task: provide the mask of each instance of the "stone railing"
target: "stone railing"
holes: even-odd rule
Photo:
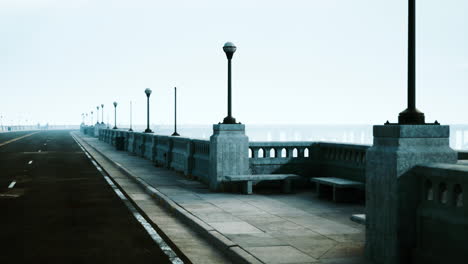
[[[249,142],[249,156],[250,170],[252,174],[292,173],[300,174],[306,176],[312,171],[314,164],[315,158],[313,157],[315,153],[317,143],[311,142]]]
[[[124,150],[152,161],[159,166],[166,167],[181,172],[185,175],[195,176],[206,183],[209,172],[209,141],[179,137],[166,136],[136,132],[130,132],[125,130],[101,129],[99,135],[99,139],[114,146],[116,145],[116,137],[124,137]]]
[[[273,174],[292,173],[308,177],[337,177],[365,182],[365,153],[370,146],[345,144],[308,142],[249,142],[249,168],[251,174]],[[195,176],[203,182],[209,183],[210,163],[210,141],[180,137],[165,136],[138,132],[130,132],[125,130],[101,129],[99,133],[100,140],[116,146],[116,137],[124,137],[124,150],[152,161],[158,166],[169,168],[181,172],[185,175]]]
[[[344,144],[330,143],[318,143],[317,146],[318,158],[317,158],[319,166],[318,170],[320,177],[325,177],[327,176],[343,178],[356,181],[365,182],[366,151],[371,146],[367,145]]]
[[[192,166],[192,175],[198,177],[202,182],[207,183],[209,182],[209,171],[210,149],[210,141],[206,140],[197,140],[193,139],[195,140],[191,140],[192,144],[192,154],[193,154],[191,162]]]
[[[366,150],[370,147],[366,145],[360,145],[329,143],[305,142],[249,142],[250,169],[252,174],[289,173],[293,173],[309,177],[336,177],[365,182],[365,160]]]
[[[448,164],[433,164],[424,166],[417,166],[413,171],[418,180],[417,199],[417,215],[415,220],[416,232],[416,252],[415,258],[418,263],[462,263],[466,258],[466,239],[468,236],[468,197],[467,193],[468,187],[468,166]],[[430,254],[430,252],[438,252],[438,254]],[[441,258],[434,258],[437,256]]]

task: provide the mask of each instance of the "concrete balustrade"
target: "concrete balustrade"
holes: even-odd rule
[[[192,151],[191,174],[199,179],[204,183],[209,184],[209,171],[210,149],[210,142],[206,140],[198,140],[194,139],[196,140],[191,140],[193,146]]]
[[[468,236],[468,196],[466,193],[468,189],[468,166],[450,164],[430,164],[432,165],[418,166],[411,171],[418,178],[418,187],[415,191],[415,196],[416,200],[415,211],[416,216],[412,224],[416,227],[417,232],[416,237],[416,249],[414,255],[415,263],[463,263],[466,259],[466,239]],[[432,252],[439,252],[433,255]]]

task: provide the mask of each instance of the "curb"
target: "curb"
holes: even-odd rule
[[[120,172],[121,172],[133,180],[144,189],[147,194],[148,194],[160,204],[164,205],[167,208],[177,217],[185,223],[196,230],[217,247],[219,248],[236,263],[247,264],[262,264],[264,263],[246,251],[240,246],[235,243],[209,225],[198,218],[152,186],[128,170],[119,163],[114,161],[109,158],[99,150],[84,140],[79,133],[74,134],[88,146],[101,155],[109,162],[118,168]]]

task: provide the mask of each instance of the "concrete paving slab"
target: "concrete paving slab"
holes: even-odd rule
[[[228,235],[237,234],[248,234],[259,233],[263,233],[263,231],[262,231],[250,224],[245,222],[238,221],[236,222],[220,222],[210,223],[210,225],[221,233],[224,234]]]
[[[271,264],[295,263],[304,263],[317,261],[314,258],[300,251],[293,247],[289,246],[266,246],[264,247],[247,247],[248,251],[265,263]]]

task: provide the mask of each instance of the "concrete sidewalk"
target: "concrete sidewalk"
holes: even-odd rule
[[[364,263],[364,245],[365,227],[350,221],[351,214],[364,214],[364,206],[353,204],[339,204],[316,198],[312,191],[302,191],[291,194],[275,194],[261,195],[257,194],[249,195],[210,192],[207,187],[198,181],[190,180],[178,173],[164,168],[155,167],[151,161],[120,151],[116,151],[114,147],[99,140],[76,133],[83,140],[118,166],[130,176],[133,177],[158,199],[170,206],[178,216],[191,223],[194,228],[205,231],[206,236],[235,259],[253,263],[330,263],[343,264]]]

